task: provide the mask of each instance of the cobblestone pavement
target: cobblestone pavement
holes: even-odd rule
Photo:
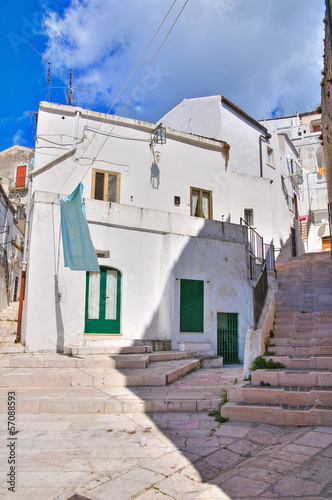
[[[35,415],[23,414],[17,416],[16,427],[19,432],[12,438],[8,438],[7,417],[1,414],[0,485],[0,499],[49,500],[85,499],[100,500],[125,500],[129,499],[150,500],[198,500],[296,499],[317,500],[332,498],[332,427],[287,427],[229,422],[220,424],[204,412],[190,413],[169,413],[113,415]],[[16,467],[15,492],[8,491],[10,443],[15,443]]]

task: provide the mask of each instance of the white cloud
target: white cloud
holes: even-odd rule
[[[23,129],[18,129],[16,133],[14,135],[12,141],[13,145],[15,144],[22,145],[26,144],[26,141],[24,137],[25,134]]]
[[[155,121],[184,98],[222,93],[255,117],[261,119],[269,117],[273,111],[283,115],[306,110],[307,106],[318,104],[320,96],[320,69],[322,54],[324,0],[277,0],[266,0],[263,5],[260,0],[190,0],[188,4],[131,103],[127,115]],[[48,39],[45,55],[52,63],[52,71],[63,77],[72,67],[75,87],[88,87],[90,91],[75,91],[74,96],[85,99],[84,106],[107,111],[166,13],[172,2],[150,2],[146,0],[126,0],[122,2],[115,0],[73,0],[62,16],[50,12],[44,20],[44,29]],[[115,111],[119,113],[129,97],[183,4],[183,0],[176,7],[147,54],[137,73],[122,96]]]

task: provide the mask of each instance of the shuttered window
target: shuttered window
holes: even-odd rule
[[[20,187],[24,187],[26,184],[26,177],[27,165],[18,165],[16,169],[16,182],[15,186],[16,188]]]

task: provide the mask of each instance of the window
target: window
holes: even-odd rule
[[[25,187],[26,185],[26,177],[27,165],[18,165],[16,169],[16,179],[15,186],[16,188]]]
[[[191,215],[193,216],[200,217],[208,219],[212,219],[212,192],[196,188],[191,188]]]
[[[273,165],[273,149],[272,149],[268,147],[267,148],[267,162],[269,165]]]
[[[254,222],[253,213],[253,209],[244,209],[244,219],[247,224],[251,226],[253,226]]]
[[[120,203],[120,174],[111,172],[97,170],[93,169],[92,172],[92,193],[91,197],[94,199],[106,201]]]

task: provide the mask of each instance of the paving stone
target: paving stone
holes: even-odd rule
[[[284,497],[288,495],[292,497],[305,497],[309,495],[319,495],[322,489],[322,485],[320,483],[306,480],[290,476],[284,476],[276,485],[273,490],[275,492],[280,495]]]
[[[239,474],[243,477],[249,478],[271,484],[275,483],[281,478],[281,474],[274,471],[259,469],[255,467],[242,466],[237,469],[237,474]]]
[[[296,441],[296,444],[301,444],[315,447],[324,448],[328,446],[332,443],[332,434],[319,432],[314,432],[314,431],[308,433],[301,438]]]
[[[226,449],[222,449],[222,450],[216,452],[206,458],[206,461],[212,465],[220,470],[227,468],[241,461],[241,456]]]
[[[284,452],[291,454],[291,453],[300,454],[311,456],[312,456],[321,451],[321,450],[322,449],[309,446],[305,446],[297,444],[290,444],[283,447],[282,450]]]
[[[208,462],[205,460],[200,460],[191,465],[191,464],[184,468],[181,472],[181,474],[193,480],[198,481],[202,481],[206,482],[209,481],[220,473],[220,470],[214,467]]]
[[[186,477],[178,472],[174,474],[174,475],[156,483],[154,486],[164,493],[168,495],[177,499],[181,499],[185,493],[193,491],[198,491],[203,489],[203,485]]]
[[[105,482],[101,485],[94,488],[91,492],[96,500],[109,500],[114,497],[118,500],[125,500],[130,497],[142,493],[152,485],[163,479],[161,475],[141,468],[137,468],[111,480]],[[89,492],[87,491],[87,497]]]
[[[226,481],[222,486],[226,491],[231,490],[239,493],[244,496],[257,498],[257,496],[270,487],[270,484],[265,482],[259,481],[246,477],[236,476]]]
[[[165,455],[159,459],[155,459],[151,462],[144,465],[144,469],[145,468],[155,472],[168,476],[173,474],[177,471],[187,466],[191,463],[189,459],[183,456],[180,452],[177,451],[172,453]]]
[[[254,444],[244,439],[240,439],[233,444],[227,446],[227,449],[236,453],[242,456],[249,456],[253,451],[257,449],[257,445]]]
[[[242,438],[246,436],[250,428],[251,429],[252,428],[251,424],[235,425],[232,423],[228,423],[220,426],[217,430],[214,435],[219,436],[239,438]]]

